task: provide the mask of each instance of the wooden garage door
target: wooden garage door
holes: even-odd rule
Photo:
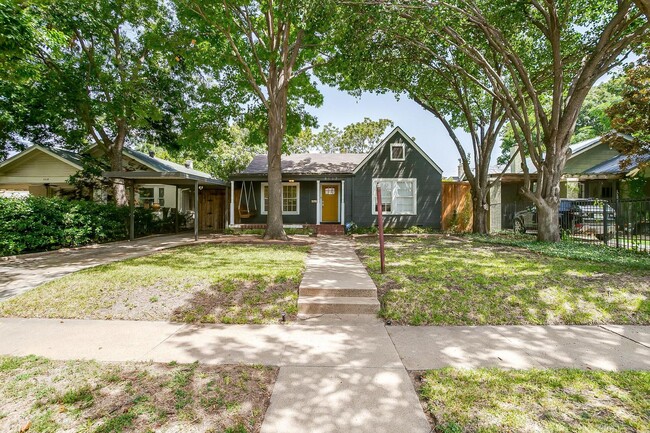
[[[222,231],[225,227],[225,190],[205,189],[199,193],[199,229],[202,231]]]

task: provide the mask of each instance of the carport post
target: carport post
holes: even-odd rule
[[[129,231],[129,237],[132,242],[135,238],[134,204],[135,196],[135,182],[133,179],[131,182],[131,187],[129,193],[130,218]]]
[[[195,241],[198,241],[198,227],[199,219],[198,215],[199,209],[199,188],[198,181],[194,181],[194,229]]]
[[[179,211],[180,207],[179,206],[179,202],[178,185],[176,185],[175,188],[175,196],[176,204],[175,221],[174,220],[175,227],[175,233],[178,233],[179,229]]]

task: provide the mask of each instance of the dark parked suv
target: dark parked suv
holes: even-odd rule
[[[562,230],[568,231],[573,235],[593,235],[599,239],[603,239],[607,233],[607,237],[615,233],[616,221],[616,214],[613,208],[608,204],[602,201],[594,199],[561,199],[559,207],[559,223]],[[524,233],[528,230],[537,230],[537,208],[533,205],[522,211],[516,213],[514,219],[514,231]],[[606,215],[604,211],[606,208]]]

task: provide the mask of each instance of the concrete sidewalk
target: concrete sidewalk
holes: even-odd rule
[[[185,233],[171,235],[151,236],[131,241],[124,241],[93,245],[77,248],[22,255],[0,259],[0,301],[13,297],[46,282],[79,270],[117,261],[148,255],[162,250],[195,242],[192,234]],[[210,241],[205,237],[200,237],[199,242]]]
[[[209,364],[232,364],[236,363],[293,366],[353,368],[382,367],[418,370],[448,367],[467,368],[488,367],[511,368],[553,368],[568,367],[610,370],[650,370],[650,326],[486,326],[482,327],[384,326],[379,321],[341,320],[352,324],[340,324],[334,321],[308,321],[283,325],[187,325],[162,322],[0,318],[0,354],[21,356],[31,354],[62,360],[77,359],[96,359],[102,361],[198,362]]]
[[[276,432],[289,433],[306,431],[319,433],[348,432],[429,432],[429,426],[407,371],[447,367],[553,368],[569,367],[609,370],[650,370],[650,326],[542,326],[430,327],[384,326],[380,321],[348,316],[322,318],[283,325],[207,325],[199,326],[153,322],[38,319],[0,319],[0,355],[37,355],[59,360],[88,359],[117,362],[142,361],[220,364],[259,364],[281,366],[262,429],[263,433]]]

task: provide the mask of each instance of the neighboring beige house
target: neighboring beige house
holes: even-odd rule
[[[650,159],[650,155],[645,158],[637,158],[637,163],[623,170],[620,164],[626,157],[605,143],[600,136],[570,146],[571,154],[566,163],[562,180],[560,186],[560,198],[597,198],[605,200],[625,199],[629,197],[629,179],[639,174],[638,163],[642,160]],[[490,231],[497,231],[512,228],[513,217],[515,212],[531,204],[520,191],[524,184],[524,176],[521,170],[521,159],[513,161],[510,168],[492,188],[490,192]],[[536,177],[534,164],[527,162],[533,182]],[[650,180],[646,185],[645,196],[650,197]],[[650,169],[645,169],[644,176],[650,179]],[[502,171],[495,166],[494,177]]]
[[[193,169],[191,160],[182,165],[130,149],[124,149],[123,157],[124,165],[122,172],[110,173],[111,177],[121,177],[126,178],[127,191],[134,185],[134,206],[150,207],[164,214],[171,209],[177,209],[179,213],[194,215],[195,203],[198,199],[200,213],[202,217],[199,222],[199,230],[220,230],[225,227],[227,206],[225,206],[227,184],[209,174]],[[37,145],[32,146],[0,163],[0,196],[23,196],[30,195],[51,197],[65,194],[74,188],[67,180],[82,169],[83,162],[79,154],[65,150]],[[97,146],[93,146],[87,151],[90,156],[99,159],[103,158],[105,153]],[[107,197],[107,190],[92,191],[96,201],[105,201]],[[191,225],[193,219],[188,219]]]

